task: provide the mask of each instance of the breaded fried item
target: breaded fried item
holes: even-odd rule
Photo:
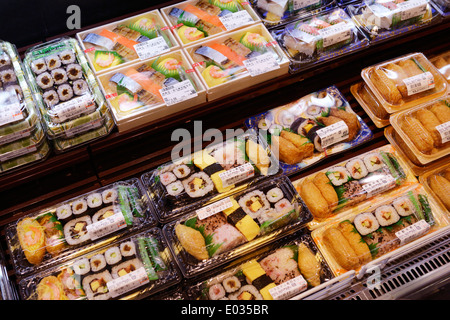
[[[341,109],[335,108],[331,108],[330,115],[334,117],[336,117],[344,121],[348,127],[349,131],[349,137],[345,140],[343,141],[350,141],[354,139],[360,130],[361,126],[361,125],[356,115],[356,114]]]
[[[432,150],[434,145],[434,141],[430,133],[424,128],[419,120],[411,116],[406,116],[401,125],[402,129],[419,151],[425,154],[430,154]]]
[[[446,105],[444,101],[440,101],[435,103],[434,103],[430,109],[430,111],[434,113],[441,123],[449,122],[450,120],[450,107]]]
[[[279,160],[280,160],[288,164],[297,164],[303,160],[303,155],[301,151],[297,149],[295,145],[288,140],[280,136],[271,135],[272,142],[271,147],[273,153],[278,154]]]
[[[325,173],[321,172],[319,172],[314,176],[313,180],[312,180],[314,184],[320,191],[324,199],[327,201],[330,211],[333,211],[337,206],[339,200],[336,192]]]
[[[323,240],[325,245],[332,255],[338,264],[342,267],[347,270],[355,269],[359,267],[359,260],[355,252],[346,239],[342,233],[337,228],[331,227],[324,231],[323,236]]]
[[[395,84],[392,80],[388,78],[385,72],[379,69],[375,69],[370,75],[370,79],[375,86],[386,101],[391,104],[399,104],[402,99],[402,96],[400,92],[397,88]]]
[[[440,134],[436,128],[436,126],[440,125],[441,123],[434,113],[429,110],[425,109],[420,109],[415,114],[417,118],[421,123],[426,130],[430,133],[433,139],[435,148],[436,147],[441,147],[442,145],[442,138]]]
[[[450,211],[450,181],[449,181],[443,177],[437,174],[436,174],[429,177],[428,182],[430,187],[435,193],[444,205],[448,211],[449,209]]]
[[[301,185],[300,196],[303,200],[315,218],[322,219],[328,217],[330,212],[328,204],[326,200],[322,195],[320,191],[310,179],[306,178]]]
[[[416,76],[417,75],[423,73],[423,70],[419,68],[418,64],[415,62],[417,61],[412,58],[410,59],[402,60],[398,62],[398,65],[401,67],[408,77]]]
[[[409,76],[404,72],[403,68],[396,64],[392,63],[390,63],[383,68],[387,69],[385,71],[387,75],[395,84],[403,97],[407,97],[408,95],[407,88],[403,80]]]
[[[320,276],[321,266],[319,261],[318,261],[313,253],[303,242],[298,245],[298,267],[300,271],[305,278],[306,281],[312,286],[316,286],[320,285]]]
[[[444,59],[445,58],[441,56],[437,58],[434,62],[434,66],[438,69],[442,68],[450,64]]]
[[[289,131],[283,130],[280,135],[283,138],[289,141],[301,152],[303,157],[302,159],[312,156],[314,152],[314,146],[311,142],[310,140],[295,133]]]
[[[362,239],[361,235],[357,232],[355,227],[347,220],[345,220],[338,224],[338,230],[341,232],[355,252],[359,260],[360,266],[371,261],[371,254],[370,250],[368,246]]]

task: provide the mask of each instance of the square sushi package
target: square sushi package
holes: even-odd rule
[[[390,114],[414,107],[445,95],[448,89],[448,83],[444,77],[422,53],[411,53],[364,68],[361,72],[362,78],[386,112]]]
[[[384,108],[364,81],[361,81],[357,83],[350,86],[350,90],[353,96],[366,113],[370,118],[377,128],[383,128],[390,125],[389,119],[390,115]]]
[[[103,92],[110,107],[119,132],[123,132],[147,123],[156,121],[161,118],[201,104],[206,102],[206,92],[201,82],[191,66],[186,56],[182,50],[176,50],[145,61],[125,66],[97,76]]]
[[[419,181],[426,189],[430,194],[434,196],[444,212],[450,215],[450,165],[447,157],[447,162],[442,164],[436,168],[432,168],[428,170],[419,176]]]
[[[381,194],[395,194],[405,187],[417,182],[416,178],[403,160],[391,145],[383,146],[302,178],[293,182],[300,196],[315,218],[307,226],[312,230],[339,218],[349,212],[353,211],[355,206],[362,203],[368,204],[377,202]]]
[[[369,38],[372,43],[377,43],[407,34],[435,23],[440,23],[441,17],[429,0],[415,0],[397,1],[375,0],[363,0],[349,4],[346,9],[354,21]]]
[[[46,159],[50,151],[44,131],[42,127],[41,120],[23,71],[23,67],[15,46],[7,42],[0,41],[0,173],[14,169],[26,164]]]
[[[331,268],[335,276],[354,270],[358,273],[357,277],[361,278],[372,265],[379,265],[384,266],[389,261],[419,247],[448,232],[449,218],[437,205],[434,197],[427,193],[423,186],[417,183],[403,190],[385,197],[381,197],[377,202],[368,207],[360,207],[336,221],[327,224],[313,231],[311,235],[325,259]]]
[[[59,203],[35,213],[26,216],[6,226],[6,240],[10,251],[15,272],[19,277],[36,272],[53,265],[68,257],[75,257],[87,248],[93,248],[104,245],[128,233],[138,231],[145,227],[151,227],[157,225],[157,220],[149,210],[147,196],[138,179],[132,179],[125,181],[121,181]]]
[[[144,173],[141,178],[150,198],[150,204],[161,223],[166,223],[175,219],[188,212],[199,208],[204,205],[221,199],[259,181],[268,179],[283,172],[279,170],[278,161],[273,156],[263,140],[253,132],[249,131],[219,143],[212,144],[203,149],[163,165],[154,170]]]
[[[272,151],[278,158],[284,174],[289,175],[300,171],[307,167],[325,159],[330,156],[343,152],[370,140],[373,135],[370,129],[364,122],[351,108],[349,103],[335,85],[312,93],[286,104],[254,116],[245,120],[246,128],[257,130],[265,137]]]
[[[96,131],[100,133],[97,138],[109,134],[114,127],[114,123],[110,124],[111,114],[97,81],[79,45],[75,39],[67,38],[60,38],[31,48],[27,50],[24,61],[25,70],[31,87],[32,93],[42,115],[47,137],[56,145],[55,151],[65,151],[80,144],[89,142],[93,135],[89,134],[82,139],[74,139],[84,134]]]
[[[159,11],[155,10],[141,14],[77,33],[76,36],[95,74],[99,74],[116,68],[119,66],[125,66],[140,60],[145,60],[173,50],[179,49],[180,47]]]
[[[270,180],[261,182],[223,199],[201,207],[186,214],[177,220],[164,225],[163,232],[166,238],[183,275],[187,278],[192,278],[244,255],[254,251],[262,246],[288,235],[304,227],[313,217],[286,176],[281,176]]]
[[[289,61],[279,46],[261,22],[254,25],[210,39],[206,39],[199,43],[186,47],[185,51],[190,61],[206,88],[208,101],[215,100],[260,83],[280,76],[288,74]]]
[[[175,37],[182,47],[197,43],[207,38],[215,37],[224,33],[244,27],[261,21],[247,1],[235,0],[187,0],[159,9],[173,33]]]
[[[436,67],[442,75],[446,78],[447,82],[450,82],[450,50],[446,51],[433,57],[429,59],[432,64]]]
[[[195,281],[188,281],[186,292],[189,300],[286,300],[294,298],[301,294],[306,295],[313,290],[317,292],[322,288],[326,287],[329,292],[333,292],[332,285],[335,277],[331,270],[308,233],[296,232],[296,233],[266,246],[254,253],[247,255],[237,263],[232,263],[223,268],[210,272]]]
[[[153,228],[143,232],[128,236],[99,249],[86,252],[78,258],[67,260],[55,266],[23,279],[18,284],[22,300],[137,300],[159,292],[181,281],[181,277],[159,229]]]
[[[364,34],[363,35],[343,8],[333,8],[302,18],[296,20],[284,26],[277,27],[270,30],[273,37],[278,43],[290,61],[289,71],[292,73],[297,73],[308,69],[320,64],[352,53],[369,47],[369,40]]]

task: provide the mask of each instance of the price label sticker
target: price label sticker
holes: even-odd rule
[[[164,38],[160,36],[157,37],[134,45],[134,48],[139,57],[140,60],[145,60],[150,58],[170,51],[170,49]]]
[[[224,188],[231,186],[235,184],[243,181],[254,176],[255,173],[253,165],[251,163],[247,163],[245,164],[244,164],[234,168],[221,173],[219,173],[219,177],[221,180]]]
[[[270,294],[274,300],[284,300],[288,299],[297,294],[307,289],[307,283],[305,279],[300,275],[281,284],[269,289]]]
[[[189,79],[184,81],[168,86],[159,90],[164,101],[168,106],[176,104],[193,98],[199,96]]]
[[[106,284],[109,292],[113,298],[119,296],[135,289],[150,282],[149,281],[146,271],[144,267],[141,267],[125,275],[119,277],[110,281]]]
[[[23,120],[24,117],[22,112],[20,103],[16,102],[18,103],[16,103],[1,105],[0,112],[0,126],[10,123],[18,121]]]
[[[352,24],[344,22],[341,22],[326,28],[318,30],[323,40],[323,47],[327,47],[346,40],[350,39],[352,34]]]
[[[316,1],[318,0],[293,0],[293,8],[294,10],[298,10],[309,6],[320,2]]]
[[[446,122],[437,126],[436,125],[436,129],[440,134],[442,141],[443,144],[450,141],[450,121]]]
[[[396,183],[395,178],[391,175],[373,175],[370,180],[363,184],[362,186],[363,190],[367,193],[367,198],[369,198],[392,188],[395,184]]]
[[[121,229],[125,228],[127,225],[124,217],[120,210],[114,209],[114,214],[110,216],[99,221],[93,223],[87,226],[87,230],[91,239],[91,240],[95,240],[105,236]]]
[[[70,138],[71,137],[89,130],[95,129],[99,127],[103,124],[104,119],[100,118],[100,119],[95,120],[79,126],[66,130],[65,135]]]
[[[31,129],[26,129],[26,130],[18,132],[1,137],[0,138],[0,144],[5,144],[31,136]]]
[[[412,95],[431,89],[435,87],[435,83],[434,78],[431,72],[428,71],[415,76],[409,77],[404,79],[403,81],[405,84],[407,88],[407,92],[409,96]]]
[[[252,77],[272,71],[280,68],[280,67],[275,58],[273,54],[268,52],[261,55],[254,57],[248,59],[243,61],[244,65],[249,72]]]
[[[402,2],[398,4],[398,8],[400,11],[400,16],[402,21],[410,19],[419,16],[424,15],[427,11],[428,0],[410,0],[408,1]]]
[[[245,10],[241,10],[234,13],[230,13],[223,16],[219,18],[226,29],[227,30],[232,30],[243,26],[248,24],[253,23],[253,20],[249,13]]]
[[[322,148],[326,148],[332,145],[342,141],[349,137],[349,131],[348,127],[344,121],[340,121],[321,129],[317,130],[317,134],[321,140],[321,144]]]
[[[196,210],[196,213],[199,219],[202,220],[207,218],[222,211],[232,207],[234,205],[229,197],[224,199],[223,199],[214,203],[204,207],[198,210]]]
[[[84,95],[76,98],[66,102],[61,103],[55,106],[51,112],[57,117],[59,122],[63,122],[69,119],[79,115],[85,112],[89,112],[96,108],[96,106],[92,98],[88,93]],[[52,117],[53,115],[49,112]]]
[[[430,230],[430,225],[423,219],[419,221],[395,233],[395,234],[400,240],[401,245],[405,244],[425,234]]]
[[[37,149],[36,145],[32,145],[34,146],[30,146],[26,147],[16,150],[8,152],[4,154],[0,155],[0,162],[4,162],[14,158],[20,157],[20,156],[31,153],[37,151]]]

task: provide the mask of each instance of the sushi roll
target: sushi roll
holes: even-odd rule
[[[378,153],[371,153],[367,155],[366,155],[363,160],[366,167],[369,172],[373,172],[383,167],[384,164],[381,157]]]
[[[324,152],[324,148],[322,146],[322,142],[320,137],[317,133],[318,130],[322,129],[322,127],[317,125],[310,128],[306,136],[314,145],[315,150],[316,150],[319,152]]]
[[[60,85],[66,82],[67,82],[68,78],[66,71],[62,68],[58,68],[51,71],[51,75],[54,80],[54,82],[56,85]]]
[[[75,62],[76,61],[76,57],[73,51],[71,50],[65,50],[59,53],[59,57],[62,63],[62,64],[67,65]]]
[[[290,128],[290,127],[293,123],[295,121],[295,117],[293,114],[286,110],[282,110],[284,111],[281,111],[278,117],[279,122],[283,127]]]
[[[111,271],[111,274],[114,280],[115,279],[124,276],[144,266],[143,265],[142,263],[139,259],[135,258],[127,261],[125,261],[113,267]]]
[[[294,206],[293,205],[290,201],[285,198],[283,198],[275,204],[275,208],[278,214],[284,214],[294,210]]]
[[[108,265],[115,265],[121,261],[122,260],[122,256],[120,250],[120,249],[117,245],[106,250],[104,254],[106,261]]]
[[[187,177],[191,172],[191,169],[186,165],[183,164],[178,166],[173,170],[173,172],[178,179],[182,179]]]
[[[311,119],[315,119],[315,118],[320,116],[322,112],[322,111],[326,110],[324,108],[316,105],[311,105],[307,107],[306,112],[307,117]]]
[[[77,218],[70,221],[64,225],[64,234],[67,244],[72,245],[77,245],[85,242],[90,240],[90,236],[87,230],[88,225],[92,224],[92,219],[88,216],[82,216],[84,217]]]
[[[211,286],[208,291],[209,298],[212,300],[218,300],[224,298],[226,294],[226,292],[222,284],[218,283]]]
[[[23,93],[21,88],[19,85],[13,84],[9,84],[5,89],[5,91],[10,93],[12,95],[16,95],[19,101],[22,101],[23,97]]]
[[[59,97],[56,91],[52,89],[44,92],[42,96],[44,101],[46,104],[48,108],[50,108],[56,105],[60,102],[59,99]]]
[[[267,131],[270,127],[272,125],[272,121],[271,120],[267,118],[265,118],[261,119],[258,123],[258,127],[260,130],[264,130]]]
[[[6,69],[8,70],[0,71],[0,81],[4,83],[5,84],[15,82],[17,81],[17,78],[15,72],[11,69]]]
[[[43,72],[36,77],[36,82],[38,86],[42,89],[47,89],[51,88],[54,84],[53,78],[51,77],[50,73],[46,72]]]
[[[236,276],[232,276],[227,278],[222,282],[223,287],[227,293],[232,293],[240,289],[241,287],[241,283],[237,277]]]
[[[76,80],[82,78],[82,67],[78,64],[74,63],[67,66],[66,71],[69,79],[72,80]]]
[[[31,68],[36,75],[38,75],[46,71],[47,71],[47,66],[44,59],[42,57],[41,59],[37,59],[31,62]]]
[[[404,217],[415,213],[416,211],[414,206],[412,202],[407,196],[403,196],[393,201],[393,205],[399,215]]]
[[[87,196],[86,201],[89,208],[97,208],[101,206],[103,204],[102,199],[102,195],[99,193],[92,193]]]
[[[56,213],[57,219],[61,221],[65,221],[71,217],[72,215],[72,210],[70,205],[69,204],[65,204],[65,205],[60,206],[56,209]]]
[[[74,262],[73,267],[75,274],[83,276],[89,273],[91,269],[90,268],[89,258],[82,258]]]
[[[105,269],[105,271],[87,276],[83,278],[82,282],[82,286],[85,291],[86,295],[89,300],[108,300],[110,297],[106,283],[113,280],[113,279],[109,271]]]
[[[283,130],[283,126],[279,124],[272,124],[269,128],[268,130],[271,135],[280,135],[281,131]]]
[[[380,207],[375,210],[375,215],[378,221],[381,226],[388,226],[393,224],[399,221],[400,217],[399,215],[393,206],[389,205],[385,205]]]
[[[184,189],[183,185],[181,181],[175,181],[167,186],[166,188],[169,195],[173,196],[177,196],[181,194],[184,190]]]
[[[103,208],[94,214],[92,218],[93,223],[103,220],[111,216],[115,215],[114,205],[113,207],[112,205],[104,208]],[[119,210],[120,212],[120,209]]]
[[[117,191],[114,189],[107,189],[102,192],[102,199],[103,203],[111,203],[115,201],[117,199],[118,195]]]
[[[73,96],[73,91],[72,87],[68,84],[64,84],[59,86],[57,92],[58,92],[58,96],[61,102],[62,101],[66,101],[70,100]]]
[[[54,54],[56,55],[51,55],[44,58],[47,68],[50,71],[61,67],[62,64],[61,60],[58,55]]]
[[[121,243],[120,246],[120,251],[122,256],[126,258],[128,258],[133,257],[136,253],[136,248],[134,242],[130,241],[126,241],[128,242]]]
[[[239,204],[244,211],[254,219],[258,219],[261,213],[266,210],[270,209],[270,204],[263,192],[259,191],[260,190],[256,190],[246,194],[238,200]]]
[[[266,196],[269,202],[274,203],[278,202],[280,200],[284,197],[284,195],[281,189],[277,187],[270,189],[266,194]]]
[[[165,172],[159,176],[161,183],[166,186],[173,182],[175,182],[177,179],[175,175],[171,172]]]
[[[9,56],[6,52],[4,52],[0,54],[0,68],[3,67],[7,66],[11,64],[11,60]]]
[[[82,198],[74,201],[73,200],[72,207],[72,211],[74,215],[80,215],[86,212],[88,208],[88,205],[86,200]]]
[[[204,196],[210,192],[214,190],[214,184],[210,177],[206,173],[202,172],[199,172],[192,175],[188,178],[182,181],[185,190],[188,195],[193,198],[196,198]]]
[[[102,254],[97,254],[90,258],[90,267],[92,272],[97,272],[101,271],[106,267],[107,263],[104,255]]]
[[[229,295],[229,299],[232,300],[264,300],[262,295],[254,285],[248,284],[250,285],[245,285],[240,288],[236,293],[232,294]]]
[[[82,79],[79,79],[73,82],[73,90],[74,94],[79,96],[85,94],[89,89],[88,85],[86,81]]]
[[[327,177],[328,177],[333,185],[334,186],[340,186],[345,183],[351,179],[351,177],[349,173],[344,167],[337,166],[330,169],[330,170],[326,172]]]
[[[373,214],[371,213],[362,213],[357,215],[354,219],[353,223],[355,226],[358,232],[363,236],[367,235],[375,231],[379,228],[379,224],[377,220]]]
[[[353,159],[349,161],[348,161],[346,165],[347,170],[354,179],[358,180],[363,178],[363,177],[367,176],[368,172],[367,168],[364,164],[363,160],[359,159]]]

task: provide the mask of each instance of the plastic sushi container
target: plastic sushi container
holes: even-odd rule
[[[82,49],[86,54],[88,60],[92,68],[96,74],[100,74],[115,69],[120,66],[126,66],[138,61],[148,59],[170,51],[177,50],[180,46],[158,10],[153,10],[135,16],[117,21],[81,32],[76,35]]]
[[[271,33],[273,37],[278,43],[290,61],[289,71],[294,74],[331,60],[341,57],[366,48],[370,45],[367,37],[359,31],[355,24],[343,8],[333,8],[319,13],[296,20],[284,26],[278,27],[271,29]]]
[[[417,183],[393,195],[381,198],[370,207],[360,207],[338,220],[327,224],[313,231],[311,235],[325,259],[331,268],[335,276],[354,270],[357,272],[357,278],[361,278],[366,274],[372,273],[375,267],[381,269],[390,261],[406,254],[432,241],[449,231],[449,220],[436,203],[434,197],[427,193],[423,186]]]
[[[410,0],[399,2],[379,0],[364,0],[349,4],[346,9],[356,24],[369,38],[372,44],[381,42],[410,33],[433,24],[440,22],[441,17],[436,9],[431,5],[431,1],[427,0]]]
[[[164,225],[163,232],[166,238],[183,275],[187,278],[192,278],[198,275],[251,252],[271,242],[301,229],[312,219],[312,215],[306,207],[288,178],[283,175],[268,181],[264,181],[233,195],[188,213],[177,220]]]
[[[151,227],[157,225],[157,220],[149,210],[147,196],[138,179],[132,179],[112,184],[56,204],[40,211],[26,216],[6,226],[6,240],[10,251],[15,272],[19,277],[42,270],[58,263],[64,259],[76,257],[85,250],[92,250],[100,246],[105,245],[126,234],[140,230],[146,227]]]
[[[161,13],[173,32],[175,37],[182,47],[194,44],[207,38],[212,38],[243,27],[259,22],[260,20],[248,1],[234,0],[187,0],[160,9]]]
[[[384,108],[389,114],[407,109],[441,97],[446,94],[448,88],[448,84],[443,76],[422,53],[411,53],[364,68],[361,72],[361,76],[372,92]]]
[[[280,166],[283,170],[284,174],[289,175],[300,171],[330,156],[343,152],[370,140],[373,136],[371,130],[357,114],[353,112],[348,102],[336,86],[330,86],[302,97],[289,103],[254,116],[245,120],[246,128],[257,130],[265,137],[273,152],[280,162]]]
[[[38,105],[46,128],[46,133],[49,139],[65,139],[94,129],[87,123],[99,120],[105,122],[107,117],[110,116],[110,111],[96,79],[77,41],[70,38],[60,38],[31,48],[27,50],[24,61],[25,68],[34,98]],[[110,130],[104,133],[109,134]]]
[[[365,82],[361,81],[351,86],[350,90],[352,94],[359,104],[370,118],[377,128],[382,128],[390,125],[389,119],[389,115],[379,102]]]
[[[254,25],[210,39],[206,39],[202,42],[186,47],[185,51],[193,67],[206,88],[208,101],[215,100],[260,83],[283,75],[288,74],[289,61],[279,46],[261,22]]]
[[[277,26],[286,24],[295,19],[311,15],[329,8],[333,8],[337,4],[335,0],[249,0],[255,11],[259,16],[264,25],[270,29]]]
[[[449,215],[450,213],[450,165],[447,157],[447,162],[436,168],[431,168],[419,176],[419,181],[429,193],[435,197],[441,209]]]
[[[329,294],[338,288],[342,289],[331,270],[319,251],[309,233],[298,232],[266,246],[252,254],[247,255],[237,263],[232,263],[223,268],[217,269],[186,285],[186,292],[189,300],[282,300],[295,299],[298,295],[306,296],[312,291],[318,292],[325,287],[332,287]]]
[[[266,180],[283,172],[279,170],[278,161],[271,154],[265,142],[255,132],[249,131],[228,139],[221,143],[212,144],[201,150],[174,160],[142,175],[141,180],[149,195],[151,207],[161,223],[166,223],[175,219],[188,212],[198,209],[202,206],[222,199],[236,192],[244,189],[262,180]]]
[[[0,163],[0,172],[4,173],[9,172],[20,169],[24,166],[32,165],[39,162],[44,161],[48,158],[51,152],[51,147],[48,142],[49,141],[44,140],[39,146],[37,146],[36,150],[29,153],[18,156]],[[32,146],[30,150],[35,150]]]
[[[98,79],[120,133],[138,126],[201,104],[206,102],[206,92],[198,77],[192,68],[183,50],[176,50],[146,61],[133,64],[99,75]]]
[[[58,265],[23,279],[19,283],[19,289],[23,300],[135,300],[142,299],[150,295],[161,291],[181,281],[181,277],[159,228],[153,228],[143,232],[128,236],[120,241],[116,241],[100,249],[88,252],[75,259],[66,260]]]
[[[442,17],[446,19],[450,16],[450,3],[446,0],[433,0],[430,2],[432,2]]]
[[[0,300],[17,300],[19,299],[17,291],[15,285],[11,279],[9,278],[7,270],[7,260],[5,259],[5,255],[3,250],[0,246]]]
[[[445,77],[448,82],[450,81],[450,50],[433,57],[429,59],[432,64],[438,69],[441,74]]]
[[[418,181],[407,165],[391,145],[385,145],[335,165],[302,178],[293,182],[299,194],[315,218],[308,225],[309,230],[313,230],[324,224],[337,219],[349,212],[358,204],[377,202],[380,194],[394,194],[405,187]]]

